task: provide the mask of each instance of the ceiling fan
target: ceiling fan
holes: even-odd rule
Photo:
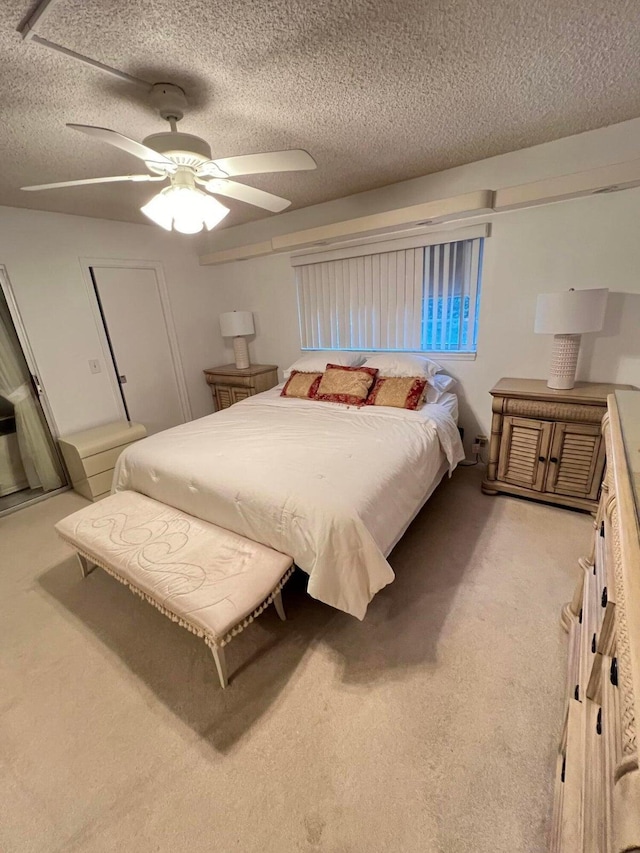
[[[151,91],[151,98],[161,117],[169,122],[171,131],[149,135],[140,143],[111,129],[77,124],[66,124],[71,128],[121,149],[143,160],[150,173],[134,175],[99,177],[23,187],[26,192],[65,187],[115,182],[162,182],[168,180],[169,184],[141,208],[142,212],[157,224],[169,231],[173,229],[186,234],[198,233],[204,227],[211,231],[230,211],[213,196],[223,196],[251,204],[272,212],[280,212],[291,204],[288,200],[229,178],[253,174],[316,169],[317,164],[307,151],[296,149],[211,159],[211,148],[204,139],[177,130],[177,122],[183,117],[186,99],[183,89],[172,84],[155,84]]]

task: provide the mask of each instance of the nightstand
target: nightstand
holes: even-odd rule
[[[59,438],[59,445],[72,481],[73,489],[88,499],[95,502],[108,495],[111,489],[116,461],[125,448],[146,436],[146,428],[141,424],[123,421],[119,421]]]
[[[534,499],[570,508],[596,511],[605,461],[604,443],[601,434],[601,420],[606,411],[607,395],[618,389],[631,389],[633,386],[579,382],[571,390],[556,390],[548,388],[545,380],[502,378],[491,391],[493,411],[487,475],[482,484],[482,491],[491,495],[502,493]]]
[[[234,364],[229,364],[203,370],[207,382],[210,386],[212,394],[217,410],[224,409],[241,400],[274,387],[278,381],[276,365],[251,364],[248,368],[242,369],[236,368]]]

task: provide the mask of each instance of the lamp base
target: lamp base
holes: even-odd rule
[[[248,347],[246,338],[239,336],[233,337],[233,344],[235,363],[236,369],[247,369],[250,365]]]
[[[581,335],[555,335],[549,378],[547,384],[549,388],[560,390],[568,390],[573,388],[575,384],[575,377],[581,340]]]

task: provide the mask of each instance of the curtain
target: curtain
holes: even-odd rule
[[[41,412],[30,383],[30,376],[23,358],[22,349],[14,329],[8,309],[0,292],[0,395],[13,404],[18,445],[30,488],[42,487],[46,492],[63,486],[60,467],[51,444],[48,433],[43,421]]]

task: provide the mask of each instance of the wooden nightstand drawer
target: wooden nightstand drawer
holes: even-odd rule
[[[270,389],[278,383],[277,366],[255,364],[245,369],[239,369],[232,365],[224,365],[203,371],[207,382],[210,386],[216,410],[224,409],[246,398]]]

